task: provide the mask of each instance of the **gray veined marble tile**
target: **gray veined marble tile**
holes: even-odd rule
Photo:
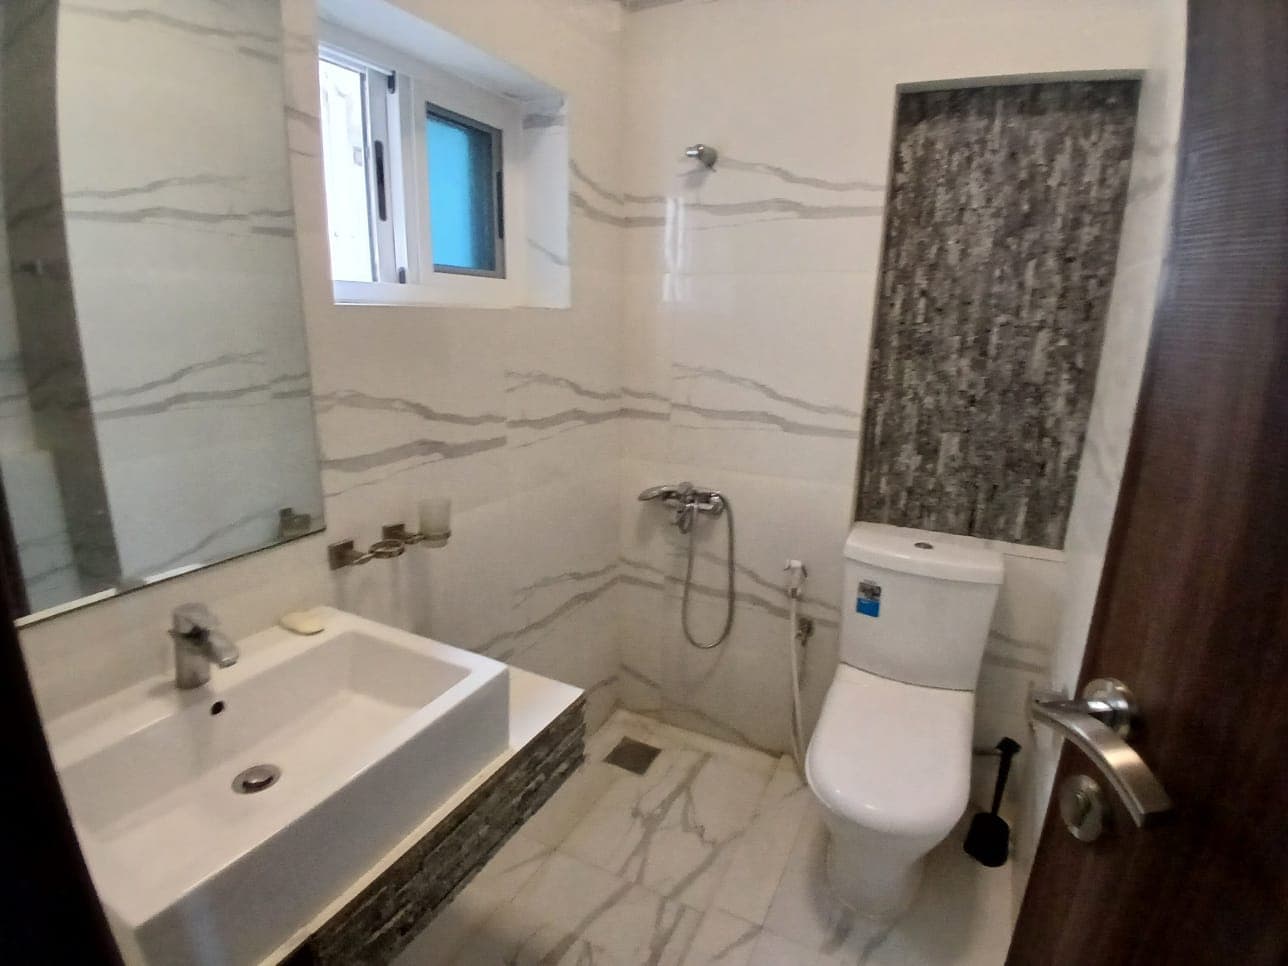
[[[569,574],[543,580],[518,588],[515,603],[521,605],[534,595],[549,588],[572,584],[574,589],[564,596],[556,595],[545,603],[540,613],[527,619],[522,626],[499,632],[476,648],[478,652],[502,661],[512,662],[526,650],[538,642],[539,636],[564,619],[608,594],[617,583],[616,564],[597,571]]]
[[[819,415],[840,417],[846,420],[858,420],[861,415],[858,411],[844,406],[817,402],[783,393],[765,382],[710,366],[696,366],[673,361],[674,378],[677,382],[686,381],[690,382],[707,381],[750,391],[772,403],[784,405],[790,409]]]
[[[161,29],[185,33],[197,38],[228,41],[242,48],[254,43],[276,48],[282,43],[280,33],[269,30],[259,31],[244,29],[230,29],[217,24],[182,18],[162,9],[149,9],[143,4],[130,8],[121,8],[114,5],[85,3],[71,3],[63,2],[59,6],[65,11],[76,15],[97,18],[107,22],[122,24],[140,24]]]
[[[781,581],[767,579],[746,565],[735,562],[735,600],[738,605],[752,608],[778,620],[786,620],[789,612],[783,597]],[[677,594],[682,590],[684,582],[684,559],[688,550],[678,547],[670,550],[672,565],[666,570],[645,561],[625,556],[619,559],[624,568],[622,580],[643,586],[668,589]],[[812,596],[806,596],[803,611],[821,626],[834,628],[839,626],[835,603]],[[716,601],[725,601],[727,594],[725,583],[706,583],[696,578],[690,582],[690,594],[696,597]],[[724,552],[696,551],[697,558],[720,568],[725,566]]]
[[[835,899],[826,881],[825,858],[827,839],[818,805],[811,801],[765,923],[766,934],[778,936],[814,953],[819,964],[877,964],[881,966],[952,963],[973,966],[999,966],[1005,959],[1011,924],[1011,866],[988,870],[964,855],[960,839],[955,833],[929,854],[923,882],[911,907],[893,921],[877,922],[858,915]]]
[[[717,909],[710,909],[702,918],[678,961],[679,966],[746,966],[750,961],[761,933],[760,927]]]
[[[315,394],[315,407],[320,414],[340,410],[355,410],[369,412],[386,412],[410,415],[432,423],[469,426],[503,425],[506,417],[499,413],[460,413],[442,410],[412,399],[388,396],[379,396],[356,390],[338,390]]]
[[[563,848],[570,854],[697,909],[706,909],[728,858],[729,847],[751,822],[759,796],[767,783],[766,775],[741,768],[731,760],[692,749],[664,749],[644,776],[619,778],[567,840]]]
[[[861,179],[827,179],[795,172],[785,166],[739,159],[724,154],[720,160],[720,166],[725,169],[765,175],[787,184],[795,185],[833,192],[863,192],[876,193],[883,201],[886,188],[884,183]]]
[[[812,793],[799,775],[795,762],[788,756],[782,756],[771,780],[761,796],[751,825],[735,846],[727,869],[720,882],[713,901],[713,908],[724,910],[758,926],[764,923],[790,857],[795,838],[810,805]]]
[[[596,389],[563,376],[538,370],[507,370],[505,374],[507,382],[505,393],[517,393],[532,387],[547,387],[566,391],[578,397],[602,401],[616,401],[621,393],[616,389]]]
[[[395,960],[396,966],[417,966],[421,964],[449,962],[465,946],[487,919],[504,903],[508,902],[537,871],[552,852],[552,848],[528,836],[526,826],[507,842],[484,867],[470,884],[456,896]]]
[[[550,248],[546,247],[530,236],[526,237],[526,243],[531,250],[550,262],[558,266],[565,267],[569,265],[569,259],[566,252],[557,252]]]
[[[508,904],[503,904],[465,946],[454,961],[465,966],[491,963],[562,963],[658,964],[678,961],[677,951],[684,949],[700,918],[694,910],[556,851]]]

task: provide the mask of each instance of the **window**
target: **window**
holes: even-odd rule
[[[319,61],[323,153],[332,272],[335,281],[368,282],[395,281],[397,257],[390,220],[386,159],[388,106],[384,98],[372,96],[371,90],[389,91],[390,77],[336,52],[326,52]]]
[[[516,252],[507,253],[506,226],[523,217],[506,192],[517,179],[508,176],[508,160],[520,137],[519,104],[361,37],[324,27],[319,56],[320,116],[332,277],[337,302],[447,303],[493,305],[516,304]]]
[[[426,143],[429,166],[429,218],[435,271],[464,272],[488,275],[504,275],[503,254],[501,131],[434,105],[427,105]]]

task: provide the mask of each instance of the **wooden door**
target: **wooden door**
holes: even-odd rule
[[[1144,731],[1131,741],[1177,803],[1173,816],[1158,828],[1137,829],[1121,814],[1112,831],[1091,845],[1077,842],[1050,808],[1008,961],[1012,964],[1267,964],[1288,962],[1288,4],[1278,0],[1191,0],[1185,101],[1170,259],[1160,296],[1142,395],[1081,680],[1115,676],[1134,688],[1143,712]],[[1078,751],[1065,745],[1058,776],[1096,771]]]

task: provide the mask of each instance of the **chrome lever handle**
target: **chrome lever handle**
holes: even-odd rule
[[[1036,692],[1029,706],[1029,719],[1053,728],[1082,751],[1099,769],[1122,801],[1137,826],[1143,827],[1156,821],[1157,817],[1172,810],[1173,803],[1163,787],[1140,756],[1125,740],[1137,710],[1129,690],[1120,682],[1110,679],[1101,679],[1088,683],[1082,700],[1072,700],[1054,692]]]

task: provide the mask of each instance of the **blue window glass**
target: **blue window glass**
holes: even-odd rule
[[[500,202],[495,158],[499,156],[500,131],[464,123],[430,107],[426,130],[429,174],[429,209],[432,252],[435,270],[501,274],[497,206]]]

